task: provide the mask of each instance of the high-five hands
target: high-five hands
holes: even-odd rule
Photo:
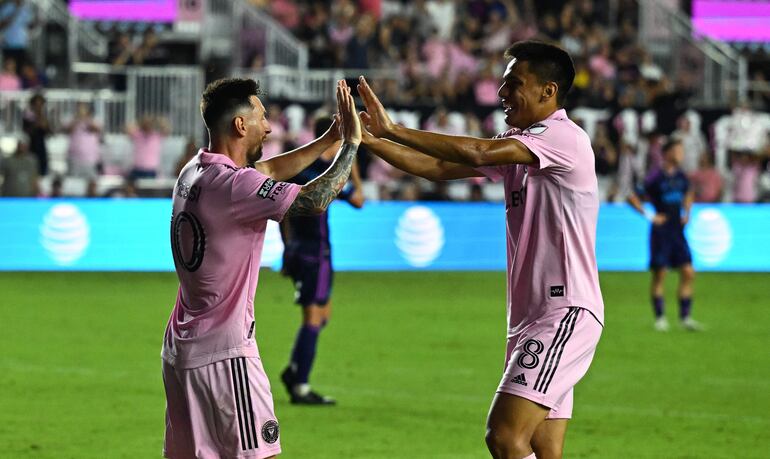
[[[341,117],[338,109],[338,113],[335,113],[332,117],[332,123],[328,129],[323,133],[322,137],[332,142],[337,141],[343,140],[343,136],[341,128]]]
[[[394,124],[376,95],[368,84],[364,77],[360,75],[357,87],[360,96],[367,110],[360,113],[361,120],[369,133],[376,137],[386,137],[394,129]]]
[[[341,130],[344,143],[359,145],[362,140],[362,131],[361,122],[357,113],[354,100],[349,87],[344,80],[339,80],[337,86],[336,92],[338,112],[341,123]]]

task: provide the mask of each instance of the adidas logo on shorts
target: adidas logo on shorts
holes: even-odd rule
[[[523,373],[514,377],[511,381],[514,383],[519,384],[525,386],[527,386],[525,375]]]

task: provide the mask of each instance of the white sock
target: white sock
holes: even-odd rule
[[[305,383],[301,384],[296,384],[293,389],[295,394],[299,396],[304,396],[308,394],[309,393],[311,389],[309,384]]]
[[[529,455],[522,459],[536,459],[536,456],[534,452],[533,453]]]

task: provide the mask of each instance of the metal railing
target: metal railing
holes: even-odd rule
[[[121,133],[128,123],[132,123],[145,115],[160,116],[168,120],[172,136],[194,137],[199,142],[202,138],[202,127],[199,111],[199,103],[204,84],[204,75],[202,69],[195,67],[115,67],[105,64],[73,63],[73,71],[79,75],[91,75],[106,81],[115,76],[125,76],[127,89],[124,93],[110,90],[51,89],[43,92],[46,99],[50,121],[54,127],[62,127],[73,116],[78,102],[88,102],[93,104],[96,117],[102,120],[106,133]],[[22,116],[32,92],[28,91],[0,92],[0,132],[20,134]]]
[[[401,77],[400,72],[396,69],[344,69],[322,70],[300,70],[277,66],[271,66],[261,71],[256,71],[249,69],[239,69],[234,72],[235,76],[252,78],[260,82],[260,87],[265,90],[269,98],[284,98],[299,102],[322,102],[334,100],[336,82],[341,79],[355,80],[360,75],[364,75],[371,80],[392,80],[399,84]]]
[[[180,67],[166,66],[161,68],[149,67],[128,67],[127,72],[127,114],[135,119],[147,115],[161,115],[170,121],[171,135],[182,135],[195,138],[200,141],[202,130],[199,105],[205,82],[203,70],[197,67]]]
[[[78,20],[70,14],[66,3],[58,0],[32,0],[45,22],[58,24],[68,30],[68,45],[69,59],[74,62],[81,61],[87,57],[91,59],[105,59],[108,52],[108,39],[95,28],[93,23]],[[40,46],[45,45],[46,36],[42,33],[39,37],[41,41]]]
[[[43,93],[46,100],[46,112],[52,129],[58,131],[66,128],[77,112],[77,104],[82,103],[89,103],[93,108],[94,117],[102,123],[105,134],[120,133],[124,131],[127,122],[126,113],[127,101],[126,94],[117,93],[110,91],[83,91],[67,89],[51,89]],[[22,133],[23,114],[28,110],[30,98],[37,92],[31,91],[2,91],[0,95],[0,134],[18,136]]]
[[[265,66],[279,65],[299,69],[307,68],[308,52],[306,45],[295,37],[269,15],[244,0],[209,0],[204,27],[204,41],[210,41],[203,46],[208,51],[218,48],[222,52],[221,42],[227,38],[229,46],[228,53],[232,58],[234,67],[248,66],[255,55],[261,56]]]
[[[666,75],[673,81],[690,85],[694,92],[694,103],[703,106],[723,106],[746,100],[748,87],[747,63],[745,58],[737,51],[728,45],[698,34],[695,30],[689,17],[674,7],[666,5],[661,0],[638,0],[640,11],[640,41],[651,53],[657,64],[661,66]]]
[[[77,73],[81,78],[86,77],[96,78],[103,87],[108,86],[110,80],[116,77],[123,77],[126,81],[126,91],[125,120],[132,122],[145,115],[161,116],[169,121],[172,135],[192,137],[199,141],[202,136],[202,126],[200,122],[199,106],[201,94],[204,88],[205,80],[204,72],[200,67],[178,66],[149,67],[141,66],[115,67],[107,64],[73,63],[73,72]]]

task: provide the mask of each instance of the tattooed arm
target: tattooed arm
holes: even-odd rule
[[[331,166],[321,175],[304,186],[287,212],[286,216],[307,215],[315,215],[325,212],[329,205],[343,188],[349,177],[362,136],[361,125],[350,90],[344,80],[339,80],[337,88],[337,99],[344,142],[340,148]]]
[[[320,176],[303,186],[294,202],[287,212],[286,216],[307,215],[317,215],[325,212],[330,203],[334,200],[347,182],[358,148],[358,144],[343,143],[338,152],[332,165]]]

